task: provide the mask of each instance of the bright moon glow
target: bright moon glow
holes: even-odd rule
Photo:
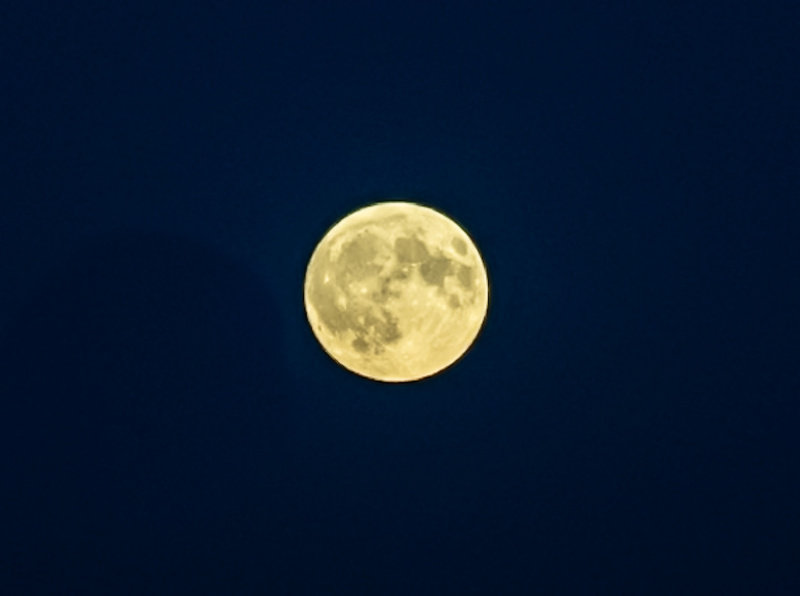
[[[327,353],[346,368],[365,377],[386,382],[413,381],[436,374],[458,360],[469,348],[479,333],[487,312],[489,293],[486,269],[474,242],[456,223],[438,211],[409,202],[392,201],[375,204],[351,213],[331,228],[318,244],[307,267],[304,292],[306,313],[313,332]]]

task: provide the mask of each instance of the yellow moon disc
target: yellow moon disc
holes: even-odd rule
[[[486,268],[473,240],[453,221],[438,211],[410,202],[391,201],[367,206],[343,218],[328,231],[314,250],[306,271],[304,294],[306,312],[313,332],[326,352],[347,369],[365,377],[386,382],[413,381],[436,374],[458,360],[469,348],[479,333],[488,309],[489,290]]]

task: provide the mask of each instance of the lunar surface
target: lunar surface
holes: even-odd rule
[[[392,201],[370,205],[347,216],[329,230],[313,252],[306,272],[304,292],[306,313],[313,332],[326,352],[347,369],[368,378],[389,382],[412,381],[433,375],[453,364],[467,351],[477,336],[487,313],[489,293],[487,274],[483,261],[473,241],[455,222],[433,209],[409,202]]]

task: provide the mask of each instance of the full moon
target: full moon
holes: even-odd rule
[[[480,331],[488,309],[489,289],[486,269],[477,247],[467,233],[452,220],[436,210],[412,202],[390,201],[367,206],[344,217],[327,232],[316,247],[307,266],[304,288],[305,309],[313,332],[325,351],[346,369],[365,377],[384,382],[408,382],[435,375],[455,362],[470,348]]]

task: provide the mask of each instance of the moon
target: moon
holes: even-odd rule
[[[330,228],[315,248],[307,267],[304,286],[304,300],[307,317],[314,334],[325,351],[344,368],[365,377],[382,382],[409,382],[432,376],[449,367],[466,353],[480,332],[488,310],[489,286],[486,268],[475,243],[459,225],[439,211],[412,202],[388,201],[369,205],[346,216]]]

